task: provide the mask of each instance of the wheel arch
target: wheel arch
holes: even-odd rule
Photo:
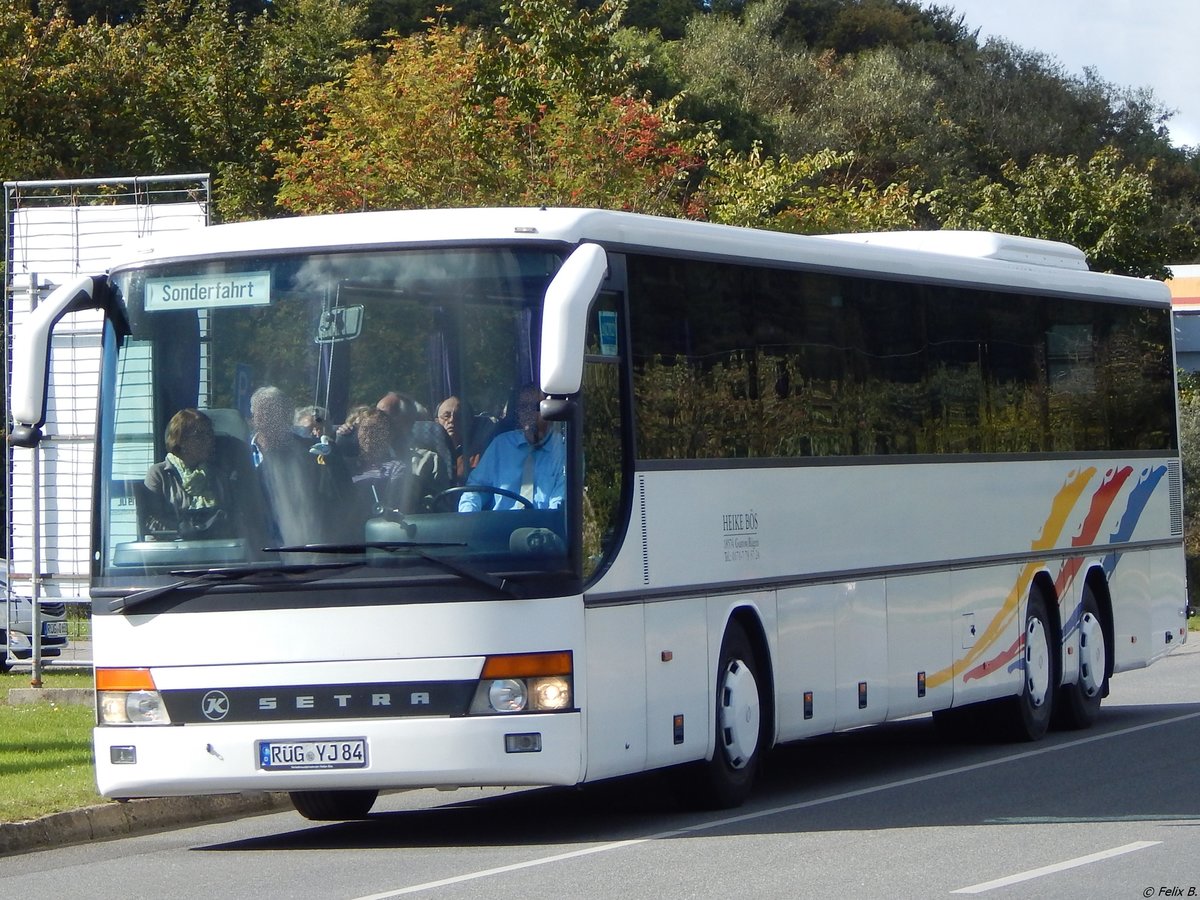
[[[1042,570],[1035,575],[1031,585],[1031,590],[1036,587],[1044,597],[1049,624],[1052,631],[1049,642],[1052,653],[1054,670],[1052,674],[1051,685],[1061,685],[1063,676],[1062,648],[1063,630],[1059,596],[1049,572]]]
[[[765,733],[769,739],[768,748],[774,745],[776,738],[776,702],[773,661],[765,630],[759,612],[750,606],[740,606],[731,611],[726,627],[734,623],[738,624],[747,636],[755,655],[758,666],[762,689],[764,693],[761,712],[766,719]]]
[[[1097,564],[1089,568],[1085,580],[1085,586],[1090,589],[1098,608],[1105,640],[1106,662],[1106,678],[1113,675],[1115,656],[1115,636],[1113,604],[1110,587],[1106,576],[1101,566]]]

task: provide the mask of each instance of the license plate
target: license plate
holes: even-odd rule
[[[367,766],[367,741],[363,738],[332,739],[287,741],[275,740],[258,742],[258,759],[260,768],[266,770],[328,769],[361,768]]]
[[[52,621],[43,623],[43,635],[50,637],[63,637],[67,636],[67,621]]]

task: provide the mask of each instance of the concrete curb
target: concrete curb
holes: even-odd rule
[[[263,792],[248,792],[239,794],[143,799],[108,803],[49,815],[25,822],[0,823],[0,857],[93,841],[105,840],[213,821],[227,820],[291,808],[287,793]]]
[[[44,703],[67,705],[95,706],[95,693],[93,689],[87,688],[34,688],[10,688],[8,694],[8,705],[24,705]]]

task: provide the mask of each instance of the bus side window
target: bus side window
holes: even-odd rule
[[[590,315],[582,387],[584,418],[583,438],[584,472],[583,513],[583,573],[585,582],[602,570],[606,557],[616,545],[619,530],[623,488],[623,464],[620,317],[621,295],[605,291],[597,298]]]

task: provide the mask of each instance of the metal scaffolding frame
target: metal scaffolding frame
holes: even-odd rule
[[[33,682],[40,682],[41,652],[39,614],[43,602],[87,604],[91,521],[92,466],[102,320],[96,313],[80,313],[66,317],[56,330],[51,351],[54,362],[47,402],[47,416],[42,445],[32,450],[16,450],[6,443],[5,561],[10,587],[25,586],[34,602]],[[199,174],[5,182],[5,243],[4,348],[5,398],[11,388],[11,352],[14,330],[55,287],[78,275],[104,272],[113,253],[127,242],[150,234],[209,224],[211,205],[211,177]]]

